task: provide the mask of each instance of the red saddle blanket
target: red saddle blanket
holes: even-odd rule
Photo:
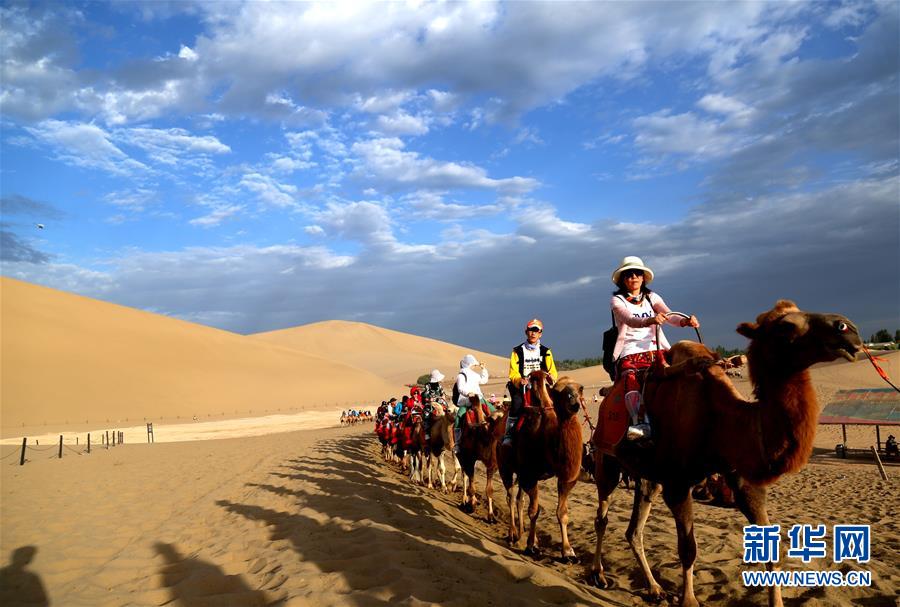
[[[600,404],[598,420],[592,439],[596,448],[604,453],[613,454],[615,446],[622,440],[629,425],[629,415],[625,406],[624,393],[624,382],[617,382]]]
[[[468,409],[465,414],[465,424],[468,426],[473,426],[477,424],[476,412],[472,409]],[[481,405],[485,420],[490,416],[489,408],[483,403]]]
[[[405,449],[409,449],[413,444],[413,426],[406,426],[401,429],[402,437],[402,444]]]

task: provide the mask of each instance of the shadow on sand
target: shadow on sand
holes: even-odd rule
[[[33,561],[37,548],[33,546],[24,546],[16,549],[11,553],[10,564],[0,570],[0,604],[7,606],[27,606],[34,607],[51,605],[40,578],[37,574],[27,570],[27,566]]]
[[[165,564],[160,570],[163,586],[168,589],[171,595],[169,604],[188,607],[195,605],[233,605],[239,607],[261,607],[269,604],[265,592],[251,589],[239,575],[228,575],[218,566],[200,559],[184,556],[171,544],[157,542],[154,547],[158,554],[165,560]]]
[[[275,471],[271,474],[286,481],[285,485],[253,485],[294,501],[295,507],[288,513],[264,507],[223,501],[216,502],[225,509],[255,521],[264,521],[270,528],[271,540],[287,540],[302,561],[314,564],[320,571],[340,573],[349,588],[338,591],[345,602],[360,605],[390,604],[412,597],[416,601],[473,605],[501,605],[523,603],[587,604],[596,602],[597,596],[590,588],[580,592],[554,582],[551,576],[542,574],[539,586],[530,579],[542,569],[502,549],[492,537],[472,529],[468,520],[460,520],[435,506],[420,487],[385,480],[384,470],[372,464],[371,436],[348,436],[319,443],[310,456],[286,463],[287,472]]]

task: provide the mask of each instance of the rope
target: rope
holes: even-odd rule
[[[64,444],[63,446],[70,451],[77,454],[77,455],[81,455],[83,453],[69,446]]]
[[[5,459],[11,455],[17,454],[21,453],[19,449],[15,449],[17,450],[12,451],[5,456],[3,456],[0,460],[1,462],[4,458]]]
[[[28,449],[39,452],[57,448],[57,445],[54,445],[46,447],[35,447],[30,445],[26,445],[26,449]]]
[[[900,389],[893,383],[891,381],[884,370],[876,363],[876,360],[880,360],[884,363],[884,359],[880,359],[876,357],[873,357],[867,347],[863,343],[862,347],[867,357],[877,372],[881,377],[886,382],[893,388],[900,393]]]

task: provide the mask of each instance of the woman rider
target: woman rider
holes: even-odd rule
[[[618,333],[618,337],[613,353],[616,360],[617,379],[622,378],[625,383],[625,404],[631,416],[632,426],[628,428],[627,439],[632,440],[649,437],[651,427],[646,423],[638,423],[638,415],[641,405],[641,387],[636,375],[637,371],[651,367],[657,355],[657,351],[664,352],[670,347],[662,330],[656,328],[666,323],[675,326],[699,328],[699,320],[693,315],[688,319],[668,315],[671,311],[666,305],[661,296],[647,288],[654,278],[652,270],[645,265],[640,257],[626,256],[612,275],[612,282],[617,286],[610,303]]]

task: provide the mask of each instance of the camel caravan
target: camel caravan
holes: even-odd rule
[[[625,533],[652,599],[661,601],[666,595],[655,578],[644,551],[643,530],[654,502],[660,495],[671,513],[677,529],[677,553],[682,569],[680,606],[696,607],[693,579],[697,548],[693,530],[693,499],[706,495],[724,496],[753,525],[769,525],[766,503],[766,488],[785,474],[801,470],[811,454],[819,410],[808,369],[812,364],[844,358],[853,361],[862,344],[855,325],[842,315],[803,312],[793,302],[782,299],[752,322],[741,323],[736,331],[750,340],[747,355],[727,362],[701,343],[679,340],[638,374],[642,396],[638,412],[630,409],[623,377],[618,377],[601,402],[589,441],[584,441],[578,414],[585,409],[584,387],[566,377],[555,378],[544,369],[522,376],[524,405],[512,420],[509,408],[486,401],[479,391],[457,394],[449,402],[439,384],[444,375],[435,370],[427,387],[414,387],[402,402],[385,401],[376,413],[375,428],[385,461],[397,463],[412,482],[432,488],[434,468],[442,491],[455,491],[462,471],[462,510],[476,512],[475,465],[482,461],[486,475],[484,495],[487,522],[497,521],[497,508],[493,498],[493,475],[498,472],[507,495],[508,526],[505,537],[510,547],[517,547],[524,534],[525,514],[530,522],[524,554],[540,554],[537,538],[538,497],[541,481],[555,478],[558,495],[556,514],[561,540],[558,557],[566,562],[578,562],[568,538],[568,498],[577,481],[592,478],[597,490],[596,547],[585,580],[600,590],[611,586],[604,573],[603,548],[611,499],[625,474],[635,482],[630,521]],[[755,399],[747,400],[735,389],[725,368],[745,359]],[[649,438],[630,439],[629,420],[643,419],[653,428]],[[779,586],[768,588],[769,606],[783,605]],[[449,457],[455,469],[452,481],[446,483],[444,457]],[[515,433],[510,445],[504,438],[504,429]]]
[[[365,410],[358,410],[352,409],[347,411],[342,412],[339,422],[340,426],[351,426],[360,423],[373,422],[371,411]]]

